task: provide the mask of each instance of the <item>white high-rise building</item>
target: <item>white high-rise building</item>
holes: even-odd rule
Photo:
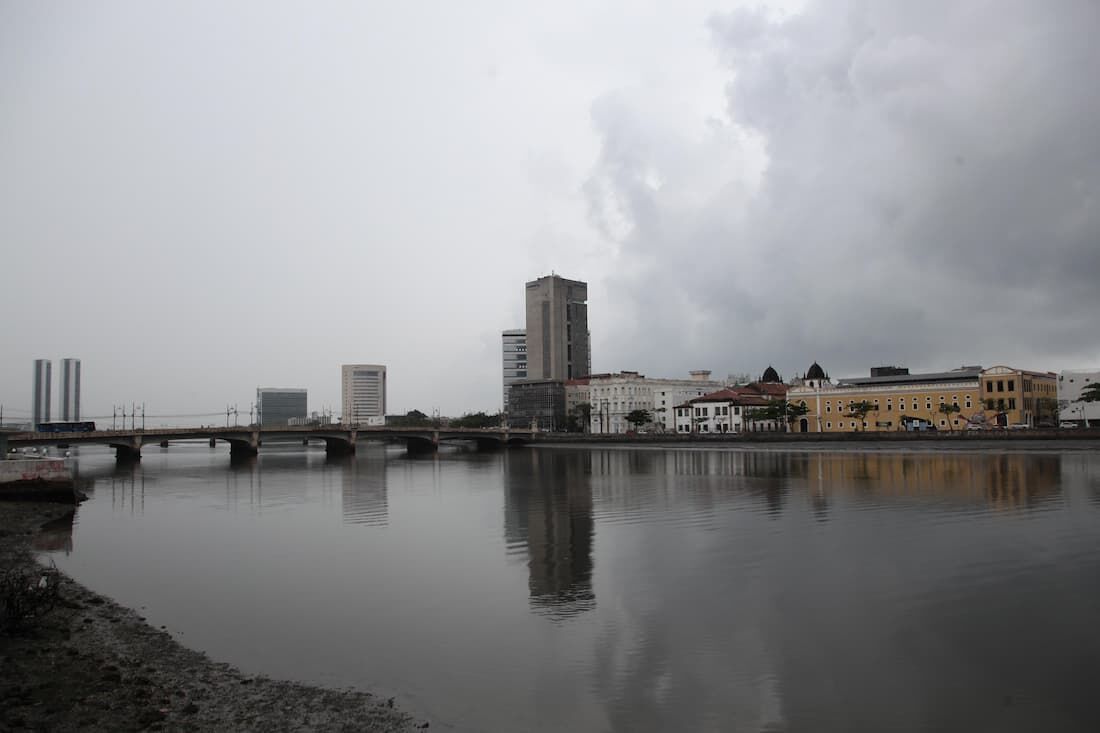
[[[81,362],[79,358],[64,358],[61,363],[61,407],[60,420],[65,421],[80,421]]]
[[[522,329],[503,330],[502,335],[503,394],[503,409],[507,413],[509,390],[510,386],[514,383],[527,378],[527,350],[526,331]]]
[[[376,364],[342,364],[342,424],[385,425],[386,403],[386,366]]]
[[[34,361],[33,398],[33,420],[32,425],[35,430],[40,423],[49,422],[51,418],[51,402],[52,362],[47,359],[38,359]]]

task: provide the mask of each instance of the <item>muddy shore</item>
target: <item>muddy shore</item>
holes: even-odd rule
[[[152,628],[137,614],[61,575],[58,601],[54,610],[26,628],[13,632],[0,631],[0,730],[66,731],[87,730],[135,731],[142,730],[197,731],[409,731],[429,727],[394,707],[392,701],[354,690],[334,690],[248,675],[180,645],[165,631]],[[41,568],[33,556],[33,542],[44,535],[49,542],[49,523],[64,522],[71,505],[0,501],[0,570]]]

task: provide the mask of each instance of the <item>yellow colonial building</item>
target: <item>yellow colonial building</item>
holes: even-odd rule
[[[979,366],[965,366],[945,372],[911,374],[907,368],[890,366],[871,368],[869,377],[841,379],[834,383],[816,361],[795,386],[790,386],[787,399],[792,403],[805,405],[808,412],[794,423],[796,432],[849,432],[858,431],[953,430],[1018,426],[1037,426],[1042,419],[1056,420],[1057,376],[1053,373],[1036,372],[1001,366],[984,369]],[[864,415],[852,406],[862,404],[868,408]]]
[[[1058,423],[1057,374],[1052,372],[1040,372],[1017,369],[1005,366],[995,366],[983,371],[981,375],[981,397],[985,411],[996,416],[998,424],[1005,426],[1022,426],[1035,427],[1045,423],[1054,428]]]
[[[794,429],[799,432],[893,431],[912,429],[965,429],[975,413],[983,411],[979,399],[982,368],[978,366],[966,366],[946,372],[911,374],[906,367],[873,367],[868,378],[842,379],[834,383],[816,362],[806,373],[800,384],[789,389],[787,400],[795,404],[805,404],[809,412],[795,422]],[[864,416],[852,415],[852,404],[867,403],[872,407]],[[958,412],[946,413],[941,411],[940,404],[958,406]]]

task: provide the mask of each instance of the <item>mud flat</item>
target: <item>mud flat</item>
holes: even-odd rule
[[[354,690],[336,690],[248,675],[180,645],[165,631],[152,628],[135,611],[123,607],[61,575],[58,602],[53,611],[22,629],[0,631],[0,730],[73,731],[77,730],[266,731],[408,731],[429,727],[393,706],[392,701]],[[58,504],[0,501],[0,571],[40,569],[32,550],[52,548],[72,525],[71,508]]]

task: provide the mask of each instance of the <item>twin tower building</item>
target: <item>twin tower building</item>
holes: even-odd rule
[[[591,373],[591,348],[587,312],[587,283],[568,279],[553,274],[525,283],[526,328],[509,330],[502,332],[503,366],[503,402],[505,412],[509,412],[510,389],[514,384],[521,383],[530,386],[535,382],[550,382],[563,383],[568,380],[586,376]]]
[[[60,421],[80,421],[81,362],[77,358],[66,358],[61,361],[61,400]],[[33,424],[36,428],[41,423],[51,422],[51,407],[52,363],[46,359],[39,359],[34,362]]]

